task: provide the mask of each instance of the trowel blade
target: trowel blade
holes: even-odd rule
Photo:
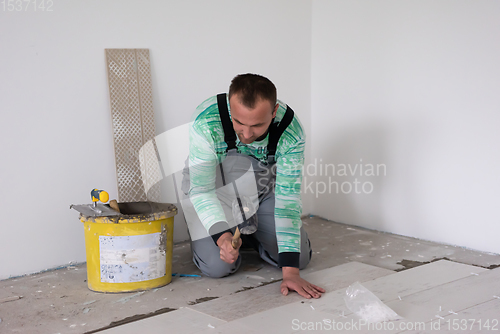
[[[112,216],[123,215],[119,212],[118,212],[111,208],[106,205],[101,204],[97,204],[97,207],[95,207],[91,204],[85,204],[81,205],[71,205],[70,208],[80,212],[82,215],[94,217],[107,216]]]

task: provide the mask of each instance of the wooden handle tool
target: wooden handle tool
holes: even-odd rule
[[[240,232],[238,227],[236,227],[236,229],[232,239],[232,246],[235,250],[237,248],[240,237]]]

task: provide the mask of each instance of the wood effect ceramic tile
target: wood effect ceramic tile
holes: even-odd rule
[[[500,332],[500,299],[494,299],[487,302],[476,305],[458,312],[451,313],[442,319],[433,320],[435,322],[439,322],[439,326],[433,326],[440,329],[440,333],[487,333]]]
[[[169,328],[184,333],[230,333],[238,332],[242,334],[260,332],[291,333],[320,328],[326,331],[331,331],[334,325],[338,329],[348,329],[348,333],[372,333],[376,332],[397,333],[402,329],[415,328],[417,323],[425,323],[425,330],[442,320],[434,316],[439,315],[446,319],[452,314],[445,315],[446,301],[459,291],[469,289],[483,297],[474,301],[484,301],[485,293],[492,288],[487,286],[497,281],[500,275],[492,275],[494,271],[445,261],[440,261],[395,274],[390,271],[371,270],[375,267],[357,263],[351,263],[310,274],[307,279],[325,287],[328,291],[321,299],[306,300],[297,295],[283,296],[279,293],[279,282],[196,305],[184,309],[185,317],[176,317]],[[347,309],[343,297],[347,286],[355,281],[364,281],[370,275],[371,279],[362,284],[383,300],[405,319],[385,324],[385,328],[370,327]],[[141,332],[146,328],[165,328],[162,323],[151,323],[146,327],[141,326]],[[226,320],[234,320],[227,323],[215,321],[211,314]],[[431,296],[441,293],[442,301],[438,298],[438,304]],[[489,298],[500,294],[497,290],[492,290]],[[442,304],[442,313],[435,314],[440,305]],[[463,308],[471,307],[464,303]],[[195,310],[203,313],[191,313]],[[115,332],[127,334],[132,332]],[[455,290],[447,286],[455,286]],[[482,287],[474,286],[479,283]]]
[[[217,326],[213,329],[206,329],[202,331],[195,333],[197,334],[201,333],[214,334],[253,334],[257,333],[257,327],[252,324],[246,324],[239,322],[237,320],[225,323]],[[268,332],[260,327],[259,326],[259,330],[263,333],[267,333]]]
[[[211,315],[224,320],[229,321],[241,318],[287,304],[303,301],[305,299],[294,292],[284,297],[280,292],[280,286],[281,282],[276,282],[268,285],[245,291],[211,301],[198,304],[190,307],[195,310]],[[315,284],[324,288],[327,292],[321,299],[328,295],[329,291],[333,291],[341,288],[345,289],[350,284],[355,281],[365,281],[380,277],[394,274],[393,271],[355,262],[351,262],[342,265],[312,273],[304,276],[304,278]]]
[[[484,319],[483,324],[486,320],[490,320],[490,325],[493,320],[496,320],[497,323],[500,322],[500,299],[494,297],[494,299],[484,303],[479,304],[461,311],[462,312],[454,312],[458,314],[452,314],[449,316],[453,319],[457,318],[470,319]],[[495,330],[500,331],[500,323],[499,323]]]
[[[398,333],[410,334],[437,333],[494,333],[500,331],[500,300],[495,298],[495,299],[476,305],[461,311],[442,315],[444,319],[434,319],[431,321],[426,323],[424,327],[420,326],[416,327],[412,330],[401,331]]]
[[[196,311],[188,308],[183,308],[181,309],[145,319],[120,326],[99,332],[105,334],[134,334],[138,333],[145,334],[152,334],[177,333],[190,334],[199,332],[205,330],[205,329],[210,330],[226,322],[224,321]]]
[[[409,325],[402,329],[412,329],[418,324],[430,322],[436,320],[440,320],[436,316],[439,312],[439,307],[418,305],[404,300],[395,300],[386,303],[386,305],[396,312],[402,319],[402,323],[403,322]]]
[[[479,274],[489,270],[477,267],[453,262],[445,260],[441,260],[435,262],[400,272],[383,279],[376,279],[363,285],[384,302],[401,298],[415,293],[421,291],[467,277],[474,276],[472,273]]]
[[[488,293],[500,290],[493,284],[497,279],[498,275],[488,270],[479,268],[480,275],[473,275],[469,273],[469,269],[475,270],[475,266],[470,268],[447,264],[440,269],[446,269],[447,278],[453,278],[453,272],[468,275],[463,278],[446,283],[437,285],[436,287],[424,290],[387,302],[386,305],[395,311],[403,319],[378,325],[382,328],[369,328],[365,325],[358,333],[372,333],[381,330],[385,333],[422,333],[441,332],[449,326],[450,319],[455,318],[463,319],[461,315],[465,316],[465,310],[458,312],[463,307],[471,306],[486,299],[492,299],[494,295]],[[495,318],[500,318],[500,300],[495,298],[489,308],[477,306],[477,312],[468,314],[469,319],[483,319],[483,324],[488,318],[492,322]],[[456,291],[468,290],[479,299],[474,299],[461,297]],[[463,303],[455,303],[455,310],[450,308],[447,302],[450,298]],[[418,267],[413,270],[413,274],[424,271],[429,268]],[[338,320],[346,322],[357,317],[351,314],[344,320]],[[475,332],[481,328],[477,321],[475,327],[469,333]],[[387,277],[385,283],[400,275]],[[451,329],[450,333],[458,333]],[[437,273],[443,273],[439,269]],[[417,303],[423,299],[424,302]]]
[[[329,327],[330,332],[345,333],[370,334],[377,333],[395,333],[399,332],[400,326],[404,326],[404,320],[400,319],[400,320],[385,322],[373,323],[369,323],[361,319],[352,313],[342,317],[333,317],[331,323]]]
[[[383,301],[400,316],[401,320],[386,323],[382,330],[387,333],[397,333],[403,330],[419,328],[431,330],[436,327],[441,319],[435,316],[440,316],[439,305],[430,304],[422,305],[413,303],[409,297],[419,294],[430,289],[438,289],[443,286],[457,282],[462,279],[469,279],[476,276],[470,272],[484,274],[489,270],[443,260],[415,268],[386,277],[367,282],[363,285]],[[316,309],[336,315],[345,311],[346,319],[338,319],[345,322],[354,321],[359,318],[351,313],[342,302],[343,295],[337,292],[322,300],[312,302]],[[373,333],[373,327],[364,326],[363,330],[359,329],[359,333]]]
[[[310,306],[299,302],[272,309],[229,322],[228,325],[233,324],[243,325],[252,328],[255,333],[293,333],[311,331],[319,331],[327,329],[329,323],[331,327],[332,318],[329,314],[314,310]]]
[[[327,313],[331,316],[339,316],[346,315],[351,313],[345,304],[344,298],[347,285],[346,287],[324,294],[321,298],[317,299],[303,300],[304,305],[311,307],[315,310]]]
[[[402,333],[427,333],[439,331],[445,333],[491,333],[494,326],[500,332],[500,300],[498,294],[490,294],[491,291],[499,291],[498,284],[494,283],[498,280],[499,273],[492,270],[481,274],[483,279],[471,277],[458,281],[453,282],[436,288],[409,296],[406,300],[412,304],[408,309],[409,313],[408,318],[416,319],[417,315],[416,309],[423,310],[418,315],[424,319],[430,317],[431,319],[425,325],[424,329],[409,331],[405,331]],[[460,287],[469,291],[467,294],[456,293],[461,290]],[[469,298],[468,294],[473,294],[477,298]],[[387,305],[396,304],[397,300]],[[435,298],[428,298],[434,294]],[[396,311],[397,306],[392,305]]]
[[[419,305],[406,301],[407,293],[416,294],[422,291],[426,291],[430,288],[452,283],[463,278],[479,277],[471,274],[475,267],[455,263],[448,261],[440,261],[428,265],[419,267],[399,273],[378,278],[363,284],[367,288],[371,285],[378,289],[379,293],[383,297],[395,299],[387,305],[395,310],[403,319],[383,324],[367,324],[349,311],[344,303],[345,288],[327,293],[320,299],[304,300],[277,307],[270,310],[237,321],[242,324],[263,323],[263,327],[285,332],[289,329],[285,326],[297,320],[301,325],[314,326],[310,323],[326,319],[332,322],[323,324],[327,329],[337,325],[336,329],[346,329],[350,332],[368,333],[379,332],[396,333],[409,328],[412,329],[426,324],[430,328],[432,320],[438,320],[429,305]],[[489,271],[479,268],[480,275]],[[399,300],[398,295],[403,297]],[[378,328],[373,326],[383,326]]]
[[[357,262],[352,262],[311,273],[304,276],[305,279],[314,284],[321,286],[328,292],[334,291],[345,286],[346,287],[355,281],[363,282],[390,275],[396,274],[394,271]]]
[[[391,271],[375,272],[379,277],[374,277],[374,271],[369,266],[354,262],[313,273],[305,277],[310,281],[324,287],[328,292],[319,299],[305,300],[299,296],[282,296],[274,290],[278,290],[279,282],[270,285],[212,301],[196,305],[196,309],[202,312],[216,316],[228,321],[244,317],[245,313],[249,315],[276,308],[285,314],[299,316],[301,307],[295,304],[304,302],[303,307],[323,312],[333,319],[343,319],[342,316],[357,319],[347,308],[343,299],[346,287],[356,281],[361,281],[365,287],[373,286],[377,296],[390,300],[416,292],[470,275],[471,271],[483,272],[487,269],[477,268],[448,261],[438,261],[433,263],[397,273]],[[390,275],[381,275],[385,273]]]
[[[405,271],[364,282],[362,285],[372,292],[380,299],[385,302],[393,300],[399,300],[400,296],[403,300],[409,294],[417,292],[462,278],[471,276],[470,271],[476,269],[475,267],[456,263],[448,261],[438,261],[433,263],[421,266]],[[351,313],[347,308],[343,298],[345,294],[345,288],[344,288],[325,294],[322,298],[315,300],[309,300],[305,303],[310,303],[317,310],[331,314],[335,316],[342,314],[347,315]],[[486,269],[479,268],[478,272],[488,271]],[[348,284],[354,283],[354,279],[353,281]]]
[[[346,307],[343,298],[346,289],[344,288],[327,293],[319,299],[302,300],[270,309],[247,317],[228,322],[228,324],[236,323],[240,325],[253,326],[255,332],[263,332],[290,333],[312,331],[316,332],[338,330],[338,332],[345,332],[346,327],[349,334],[352,330],[355,333],[363,328],[362,321],[352,314]]]
[[[227,323],[223,327],[230,328],[232,324],[251,326],[254,332],[290,333],[311,331],[320,332],[367,333],[433,333],[437,332],[454,333],[459,333],[460,331],[447,330],[454,324],[451,319],[460,315],[468,319],[476,319],[474,324],[469,320],[468,325],[471,329],[462,333],[479,333],[486,332],[485,321],[489,320],[487,325],[490,329],[497,328],[500,301],[496,300],[476,306],[467,313],[463,311],[456,315],[450,313],[442,319],[429,316],[429,310],[425,307],[411,304],[397,300],[387,305],[406,318],[383,323],[367,323],[351,313],[343,316],[329,314],[313,309],[309,303],[294,303]],[[477,319],[483,319],[481,324]]]
[[[414,329],[417,327],[422,329],[431,326],[425,323],[430,322],[425,309],[415,305],[406,303],[398,300],[399,304],[395,305],[396,301],[386,304],[400,316],[397,320],[387,322],[369,323],[359,317],[348,310],[342,298],[338,298],[335,303],[336,306],[328,305],[330,310],[336,307],[336,311],[333,313],[320,311],[328,307],[314,308],[323,314],[329,314],[330,323],[326,330],[347,333],[364,333],[368,334],[377,333],[398,333],[404,330],[410,329]]]
[[[420,306],[423,309],[427,310],[429,318],[449,317],[451,311],[458,313],[474,306],[491,301],[500,295],[500,285],[497,284],[500,279],[500,270],[488,270],[476,276],[471,276],[416,293],[405,297],[404,300],[407,303]]]
[[[381,331],[383,332],[394,333],[398,332],[400,327],[399,323],[404,319],[388,323],[370,324],[353,314],[346,306],[343,298],[345,293],[344,288],[328,294],[324,300],[320,299],[302,301],[300,302],[282,306],[268,311],[270,317],[278,318],[281,323],[286,323],[293,319],[300,322],[301,328],[309,326],[313,328],[322,327],[324,331],[333,331],[345,333],[372,333]],[[281,314],[286,314],[288,317],[284,319],[274,316],[277,311]],[[323,321],[323,323],[317,325],[310,322]]]

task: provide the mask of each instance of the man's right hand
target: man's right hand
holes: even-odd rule
[[[217,244],[220,249],[220,258],[225,262],[231,264],[235,262],[238,258],[239,254],[239,249],[243,243],[240,237],[238,240],[238,244],[236,250],[232,245],[232,240],[233,236],[230,232],[226,232],[218,239]]]

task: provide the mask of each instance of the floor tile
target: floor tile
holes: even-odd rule
[[[412,302],[411,298],[425,292],[431,295],[430,290],[439,291],[449,285],[459,284],[460,280],[479,281],[492,281],[486,277],[491,271],[484,269],[446,261],[439,261],[427,265],[418,267],[396,274],[388,275],[368,281],[362,284],[379,297],[389,300],[386,304],[399,314],[403,319],[386,323],[368,324],[349,311],[344,303],[345,287],[331,292],[332,286],[328,286],[329,292],[319,299],[295,301],[285,305],[275,307],[228,323],[223,327],[230,327],[231,323],[252,328],[257,332],[261,331],[281,333],[293,333],[294,329],[318,331],[318,328],[328,331],[333,329],[359,333],[397,333],[407,329],[414,329],[418,325],[429,328],[441,319],[434,317],[439,314],[438,306],[434,301],[423,305]],[[316,272],[318,279],[332,276],[332,273]],[[344,277],[351,279],[347,284],[351,283],[356,279],[346,272]],[[259,289],[248,291],[248,296],[256,293]],[[485,286],[481,290],[488,290]],[[227,299],[234,298],[230,295]]]
[[[138,334],[136,333],[148,334],[178,333],[189,334],[196,333],[206,329],[211,329],[224,323],[224,321],[196,311],[186,308],[181,309],[127,324],[102,331],[99,333],[108,334]]]
[[[445,319],[434,319],[423,326],[421,324],[419,327],[412,330],[402,331],[400,333],[408,334],[439,333],[494,333],[500,331],[500,300],[495,299],[484,303],[479,304],[456,313],[442,316]]]
[[[466,333],[466,332],[473,333],[485,333],[500,332],[500,299],[494,299],[487,302],[479,304],[461,311],[449,314],[444,320],[439,320],[440,325],[439,327],[441,333],[455,333],[459,332]]]
[[[303,304],[299,302],[272,309],[267,311],[251,315],[251,316],[233,321],[227,324],[228,327],[232,323],[244,325],[253,329],[255,333],[293,333],[311,331],[317,331],[325,328],[332,318],[329,314],[311,309],[310,304]]]
[[[280,282],[276,282],[265,286],[254,289],[241,292],[211,301],[191,306],[191,308],[200,312],[208,314],[227,321],[238,319],[284,305],[304,300],[304,298],[295,293],[291,293],[287,296],[283,296],[280,292]],[[359,280],[363,281],[394,274],[393,271],[355,262],[349,263],[312,273],[304,276],[310,282],[324,288],[327,292],[320,300],[327,296],[330,292],[341,288],[345,288],[354,281]]]
[[[384,302],[401,298],[414,293],[467,277],[474,276],[472,273],[479,274],[479,273],[488,272],[488,269],[457,263],[445,260],[441,260],[432,263],[403,271],[389,277],[382,279],[376,279],[363,285]]]
[[[500,279],[500,270],[488,270],[476,276],[471,276],[416,293],[409,295],[404,298],[405,303],[417,305],[422,309],[426,310],[428,318],[431,319],[450,316],[450,311],[457,313],[480,304],[494,300],[494,296],[500,296],[500,286],[497,284]]]

